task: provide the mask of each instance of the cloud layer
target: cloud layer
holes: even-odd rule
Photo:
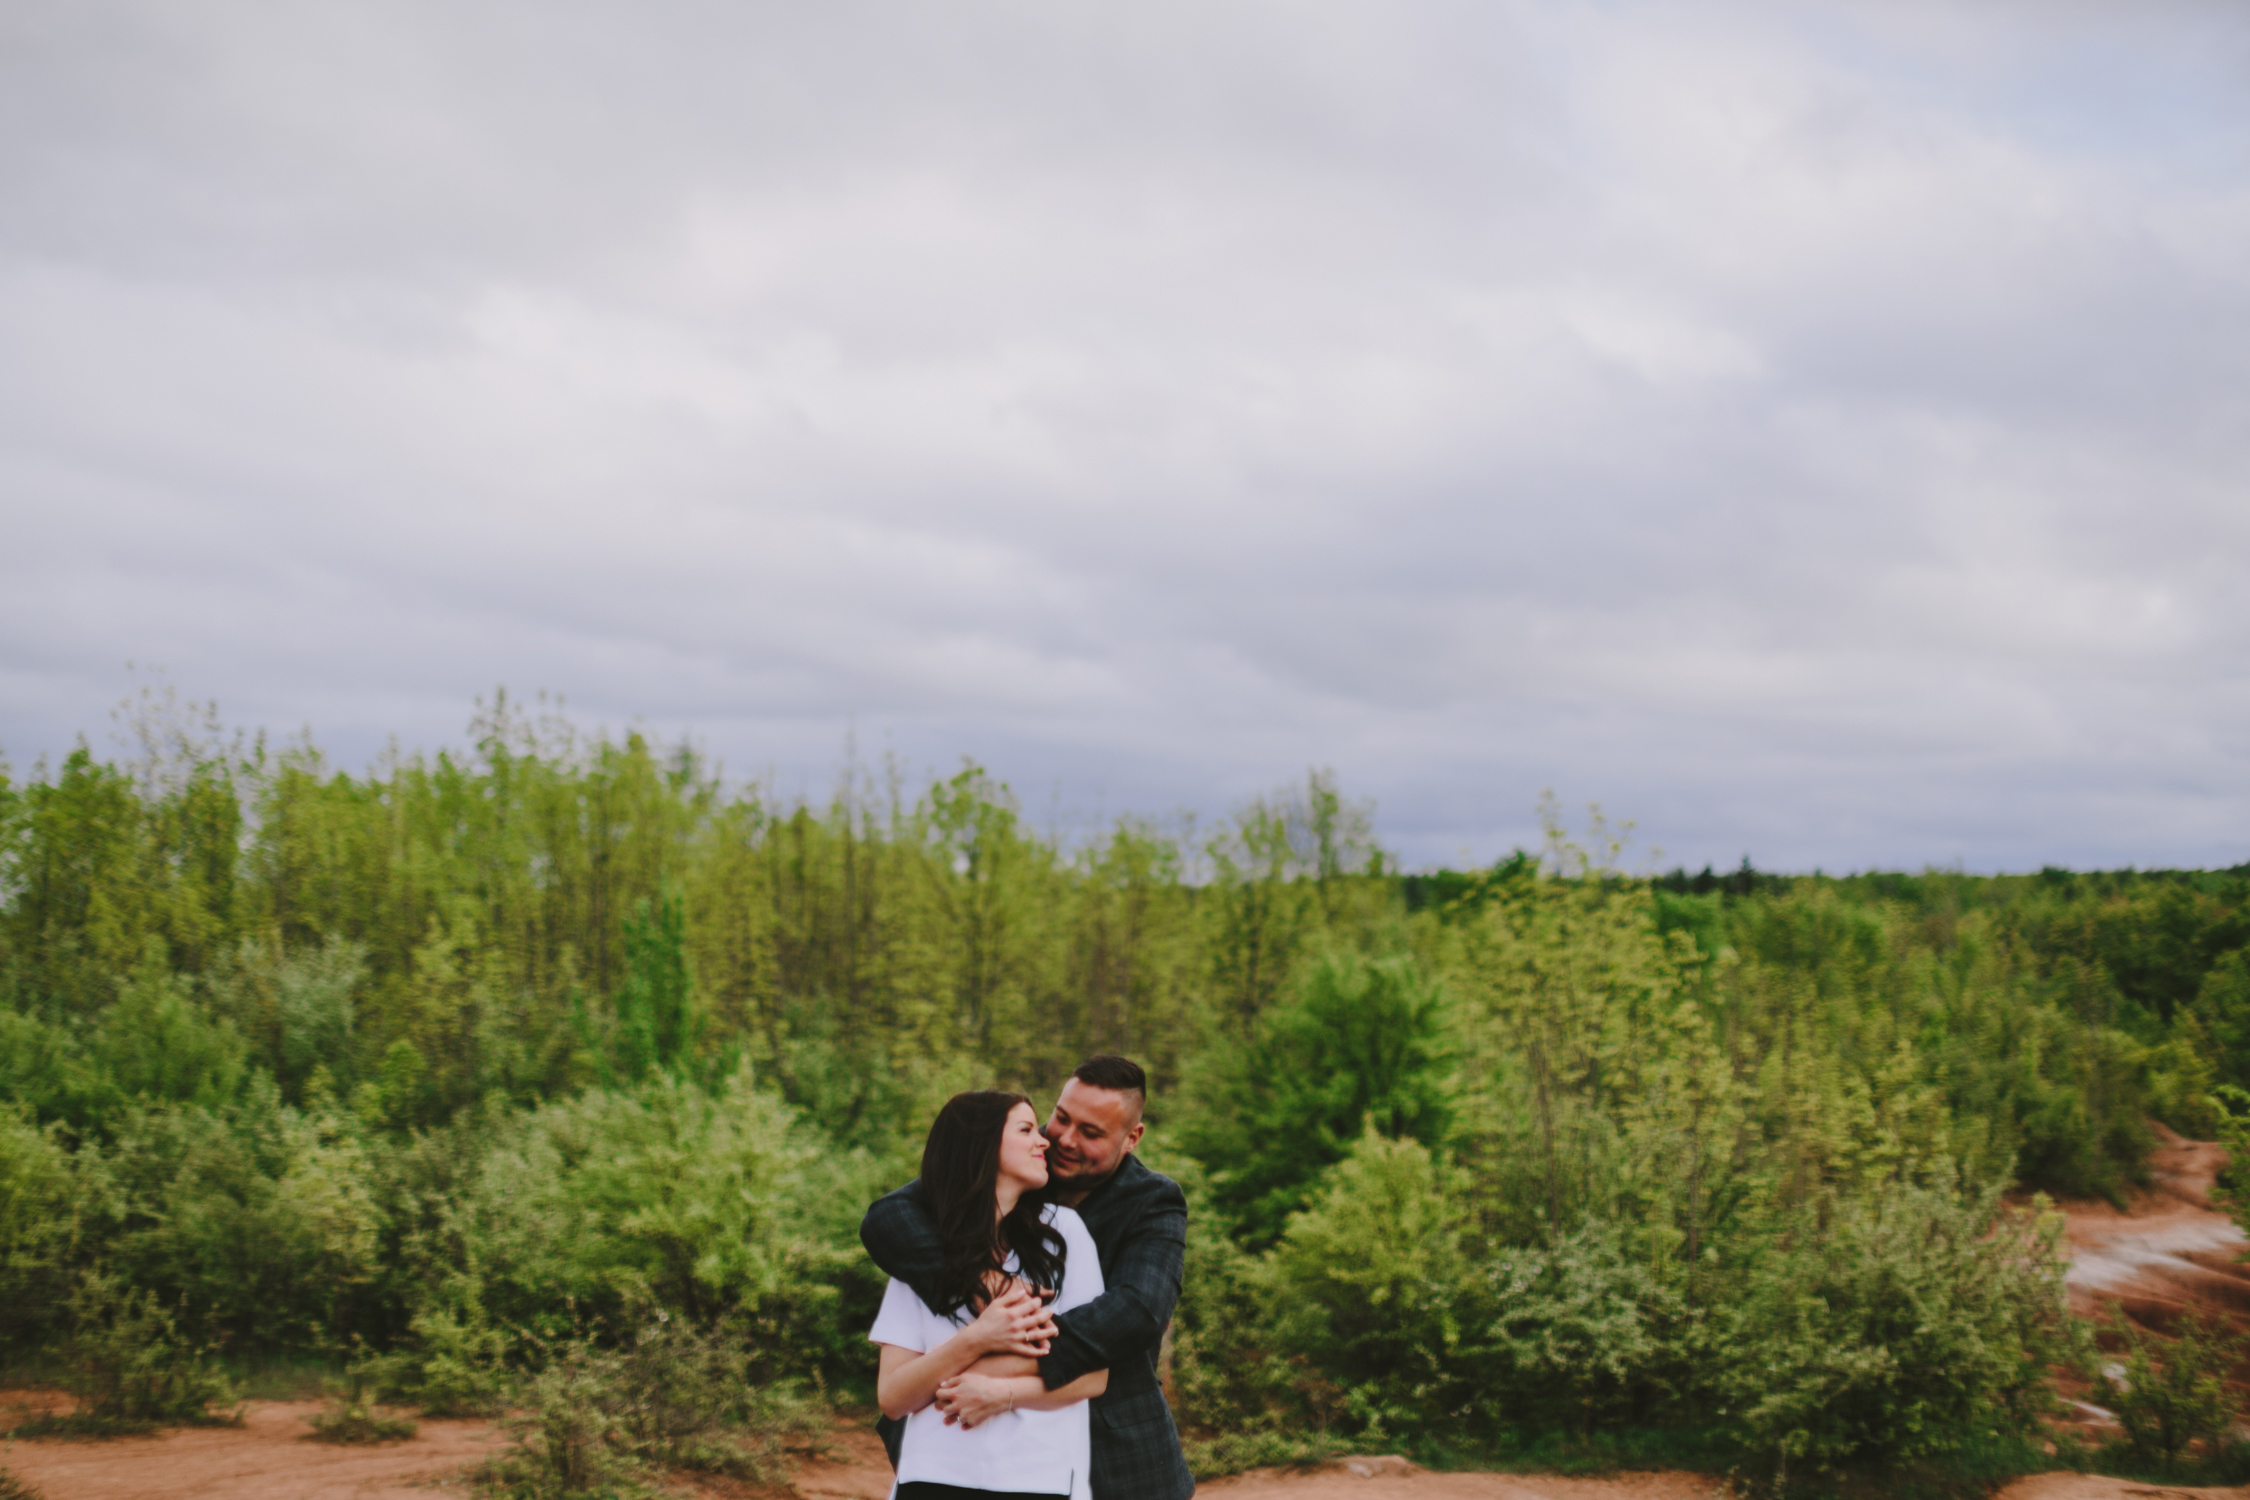
[[[888,5],[152,4],[21,0],[0,17],[0,736],[18,768],[102,724],[135,659],[244,722],[313,729],[349,762],[383,744],[458,742],[471,698],[498,683],[563,692],[583,720],[692,734],[733,769],[820,791],[846,738],[932,768],[976,755],[1041,807],[1208,811],[1320,763],[1377,803],[1383,838],[1418,862],[1489,858],[1526,836],[1537,789],[1602,800],[1677,859],[1794,866],[2232,863],[2250,856],[2250,17],[2231,6],[1157,3]]]

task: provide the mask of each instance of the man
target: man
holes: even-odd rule
[[[1132,1153],[1143,1133],[1146,1081],[1143,1069],[1124,1057],[1101,1055],[1083,1062],[1066,1083],[1045,1128],[1050,1196],[1081,1214],[1098,1251],[1106,1292],[1056,1320],[1052,1345],[1042,1358],[993,1354],[940,1388],[936,1403],[953,1419],[974,1427],[1010,1407],[1011,1383],[1035,1380],[1051,1391],[1095,1370],[1109,1369],[1108,1390],[1091,1401],[1091,1487],[1094,1500],[1187,1500],[1195,1488],[1157,1374],[1158,1351],[1181,1287],[1187,1205],[1178,1184],[1148,1168]],[[919,1178],[876,1202],[862,1221],[862,1242],[877,1266],[931,1302],[940,1267],[940,1244],[918,1192]],[[900,1425],[886,1420],[878,1427],[896,1466]]]

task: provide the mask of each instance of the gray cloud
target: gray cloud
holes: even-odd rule
[[[1680,860],[1808,865],[2224,862],[2247,857],[2250,398],[2250,21],[2228,6],[1046,5],[169,5],[22,0],[0,17],[0,739],[19,766],[100,727],[136,659],[248,723],[312,727],[343,758],[458,740],[471,697],[497,683],[561,691],[587,720],[691,734],[735,769],[824,787],[847,734],[928,767],[978,755],[1041,806],[1213,810],[1315,762],[1335,765],[1410,859],[1488,858],[1526,836],[1537,789],[1601,799]]]

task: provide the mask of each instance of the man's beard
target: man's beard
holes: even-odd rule
[[[1076,1193],[1089,1191],[1107,1181],[1123,1163],[1124,1158],[1121,1154],[1117,1163],[1103,1170],[1084,1169],[1074,1174],[1067,1174],[1051,1166],[1047,1191],[1051,1193]]]

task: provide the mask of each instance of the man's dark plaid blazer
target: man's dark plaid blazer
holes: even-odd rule
[[[1077,1206],[1097,1247],[1106,1288],[1102,1296],[1059,1317],[1056,1345],[1040,1363],[1041,1379],[1052,1390],[1100,1368],[1110,1371],[1108,1389],[1091,1404],[1091,1488],[1094,1500],[1187,1500],[1195,1488],[1157,1373],[1159,1347],[1180,1291],[1185,1248],[1186,1202],[1179,1185],[1128,1155],[1118,1170]],[[920,1198],[918,1179],[875,1202],[862,1221],[861,1240],[879,1268],[928,1300],[941,1263],[941,1247]],[[884,1420],[878,1428],[896,1466],[902,1424]]]

